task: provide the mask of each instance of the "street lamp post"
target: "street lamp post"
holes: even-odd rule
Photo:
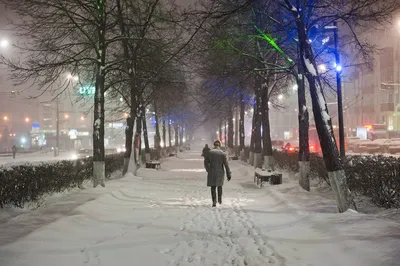
[[[341,75],[342,67],[340,63],[340,57],[338,43],[338,30],[337,23],[338,22],[334,21],[332,26],[326,26],[324,27],[325,31],[333,31],[334,37],[334,46],[335,64],[336,62],[335,69],[336,73],[337,91],[338,116],[339,128],[339,135],[340,151],[340,155],[343,159],[345,156],[345,143],[344,130],[343,111],[342,94],[342,90]]]
[[[342,95],[341,70],[340,57],[338,45],[337,27],[337,23],[335,20],[334,25],[334,42],[335,50],[336,72],[337,89],[338,111],[339,133],[340,150],[340,154],[343,159],[345,156],[345,148],[344,125],[343,110]]]

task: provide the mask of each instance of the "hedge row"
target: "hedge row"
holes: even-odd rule
[[[374,156],[366,156],[356,155],[354,156],[347,156],[344,162],[344,166],[346,174],[348,185],[352,192],[359,195],[363,195],[371,199],[372,203],[378,206],[386,208],[400,208],[400,158],[388,157],[380,155]],[[287,169],[291,171],[298,172],[299,168],[298,163],[298,153],[286,153],[275,151],[274,156],[277,166],[282,169]],[[323,158],[315,154],[310,154],[310,174],[311,178],[321,178],[329,184],[329,181]]]
[[[76,187],[81,186],[84,181],[91,179],[93,171],[93,158],[88,158],[71,161],[61,161],[48,163],[44,163],[39,165],[21,165],[4,168],[0,168],[0,208],[8,205],[12,205],[18,207],[23,207],[24,203],[39,200],[43,195],[61,192]],[[123,165],[123,154],[107,155],[105,161],[105,170],[106,178],[110,178],[111,174],[116,171],[122,169]]]

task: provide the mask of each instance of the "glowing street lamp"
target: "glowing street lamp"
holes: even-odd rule
[[[68,116],[70,115],[66,114],[64,115],[65,119],[68,119],[70,117]]]
[[[281,93],[279,96],[278,94],[278,99],[281,100],[283,100],[284,97]]]
[[[30,120],[27,116],[25,119],[25,122],[29,123],[30,121]]]
[[[6,121],[8,121],[8,117],[6,116],[5,116],[2,118]]]
[[[80,116],[82,117],[80,118],[82,121],[86,119],[85,118],[84,116]]]
[[[78,81],[79,79],[79,77],[78,76],[74,76],[70,73],[67,74],[67,79],[69,80]]]
[[[318,69],[320,73],[325,73],[327,70],[327,68],[325,64],[320,64],[319,66],[318,64]]]
[[[7,48],[9,45],[9,41],[6,39],[2,39],[0,42],[0,47],[3,48]]]

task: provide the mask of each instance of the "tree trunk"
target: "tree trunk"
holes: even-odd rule
[[[239,156],[239,109],[239,105],[236,105],[235,110],[235,129],[234,133],[235,141],[234,147],[235,151],[235,156]]]
[[[250,166],[251,165],[254,165],[254,158],[255,140],[255,134],[256,124],[257,110],[257,106],[256,99],[253,106],[252,129],[251,130],[250,148],[249,161]]]
[[[179,128],[179,135],[180,147],[184,146],[183,145],[184,132],[184,128],[185,127],[181,126]]]
[[[160,152],[161,146],[161,140],[160,127],[159,123],[158,110],[156,101],[154,102],[155,116],[155,141],[154,146],[157,151],[158,149],[158,153]]]
[[[124,160],[123,175],[127,174],[129,162],[132,151],[133,141],[134,120],[133,117],[136,117],[136,115],[137,114],[133,113],[127,119],[127,126],[125,130],[125,149]]]
[[[133,168],[136,172],[136,165],[134,157],[132,155],[135,151],[133,148],[133,136],[134,124],[137,114],[137,91],[135,75],[135,65],[130,63],[126,60],[126,68],[130,70],[128,72],[129,77],[130,95],[130,115],[131,121],[127,121],[126,140],[126,150],[124,158],[124,166],[123,171],[125,175],[128,171],[129,167],[131,161],[133,161]],[[121,42],[125,58],[131,58],[129,51],[129,45],[127,36],[126,27],[124,20],[123,11],[120,0],[116,0],[116,4],[118,15],[118,22],[121,33],[123,37]]]
[[[244,94],[243,90],[241,90],[240,99],[240,122],[239,126],[240,146],[240,151],[242,151],[244,149],[245,145],[245,128],[244,124],[245,116],[245,105]]]
[[[241,90],[240,97],[240,112],[239,131],[239,153],[242,153],[244,149],[245,145],[245,129],[244,125],[245,113],[245,105],[244,96],[244,92],[245,91]]]
[[[317,73],[317,68],[311,45],[308,43],[308,39],[305,30],[304,24],[301,18],[296,19],[299,37],[299,42],[301,42],[304,48],[304,54],[300,56],[307,80],[309,85],[312,102],[314,118],[326,167],[330,181],[331,186],[336,196],[336,199],[339,212],[345,212],[351,205],[355,207],[350,191],[347,185],[347,181],[343,166],[333,133],[333,129],[331,119],[329,115],[324,95],[319,77]]]
[[[268,103],[269,100],[268,95],[269,92],[267,88],[267,91],[262,93],[264,93],[262,100],[262,121],[263,129],[262,134],[263,146],[264,168],[268,170],[274,170],[274,162],[272,144],[270,132],[270,131],[269,108]]]
[[[171,120],[169,120],[168,125],[168,131],[169,143],[169,147],[172,148],[172,129]]]
[[[174,129],[175,143],[175,147],[177,153],[179,150],[179,128],[178,124],[175,124]]]
[[[262,113],[262,104],[261,91],[260,93],[261,87],[261,83],[257,81],[256,88],[256,101],[257,109],[255,112],[255,118],[254,139],[254,168],[258,168],[262,167],[262,140],[261,135]]]
[[[309,125],[309,116],[306,104],[305,88],[304,71],[300,62],[299,61],[298,68],[298,75],[297,79],[298,91],[298,106],[299,140],[299,173],[300,171],[299,183],[302,188],[310,192],[310,182],[309,177],[310,169],[309,146],[309,139],[308,135]],[[300,54],[303,54],[303,48],[301,44],[300,49]]]
[[[219,127],[219,139],[221,142],[222,145],[222,139],[223,129],[222,122],[222,118],[220,118]]]
[[[164,149],[166,146],[166,123],[165,118],[163,118],[162,131],[163,145],[162,145]]]
[[[96,0],[98,25],[97,30],[98,37],[97,58],[94,104],[94,114],[93,137],[93,187],[97,187],[97,185],[105,186],[105,167],[104,130],[104,117],[105,113],[104,104],[105,82],[105,74],[104,69],[105,65],[106,51],[105,40],[106,28],[105,1],[101,0]]]
[[[228,138],[227,133],[227,121],[225,121],[224,124],[224,146],[227,151],[227,136]]]
[[[228,154],[233,154],[234,144],[234,123],[233,118],[234,120],[233,111],[233,107],[229,105],[228,125],[228,133],[227,140]]]
[[[141,109],[142,120],[143,126],[143,135],[145,147],[145,161],[148,162],[151,160],[151,151],[149,143],[147,126],[146,111],[144,106],[142,106]]]
[[[137,166],[140,166],[141,162],[141,153],[142,155],[141,149],[142,127],[143,123],[142,122],[143,116],[141,106],[141,104],[138,105],[140,106],[139,109],[138,114],[136,120],[136,131],[135,138],[137,142],[136,144],[137,146],[138,151],[134,154],[136,155],[134,159]]]

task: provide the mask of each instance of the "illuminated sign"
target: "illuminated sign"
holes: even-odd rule
[[[79,94],[82,95],[94,95],[95,93],[95,87],[93,86],[83,86],[79,88]]]

